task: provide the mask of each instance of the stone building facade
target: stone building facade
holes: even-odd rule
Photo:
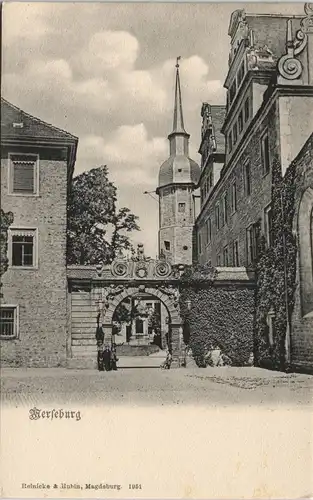
[[[207,193],[202,198],[201,210],[195,224],[195,259],[202,264],[210,262],[214,266],[242,266],[253,269],[257,257],[260,235],[264,235],[267,247],[271,247],[273,238],[272,223],[272,201],[274,169],[278,167],[280,176],[284,178],[291,162],[296,158],[299,174],[297,186],[299,199],[306,183],[306,190],[312,185],[310,156],[313,142],[309,138],[313,130],[313,11],[306,3],[304,16],[287,17],[272,15],[249,15],[242,10],[232,13],[229,28],[231,43],[228,72],[224,84],[227,90],[227,99],[224,123],[220,127],[220,118],[216,117],[214,107],[204,104],[201,151],[203,160],[199,186],[201,191]],[[300,296],[296,290],[296,304],[293,315],[294,325],[291,338],[294,365],[312,363],[312,353],[303,354],[305,349],[312,341],[313,329],[309,320],[304,320],[300,313]],[[209,194],[206,186],[206,167],[218,152],[218,144],[211,138],[217,135],[216,128],[225,138],[224,163],[221,168],[219,181],[210,185]],[[298,267],[299,289],[308,288],[308,294],[313,294],[311,274],[301,270],[301,252],[306,254],[306,258],[310,263],[310,246],[300,242],[298,253],[299,263]],[[312,203],[307,209],[305,222],[295,224],[295,229],[301,241],[301,229],[311,236],[312,228],[308,215],[312,207]],[[208,133],[205,120],[209,121],[216,132]],[[304,203],[311,203],[310,191],[306,192]]]
[[[76,154],[77,138],[30,115],[2,99],[1,104],[1,207],[5,212],[12,211],[15,219],[9,229],[8,240],[9,267],[2,279],[3,284],[1,306],[1,353],[2,363],[7,365],[42,366],[64,366],[66,359],[67,311],[66,242],[67,212],[67,197],[68,187],[72,177]]]

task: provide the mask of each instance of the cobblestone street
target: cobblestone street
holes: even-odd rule
[[[265,407],[274,407],[285,405],[291,407],[299,405],[313,406],[313,376],[301,374],[287,374],[254,368],[212,368],[202,369],[192,368],[165,371],[155,368],[120,369],[116,372],[100,372],[93,370],[35,369],[2,369],[1,393],[2,403],[17,406],[50,402],[64,403],[96,404],[166,405],[171,404],[177,405],[193,404],[225,407],[235,405],[261,405]]]

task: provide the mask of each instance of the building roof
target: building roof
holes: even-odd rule
[[[68,165],[71,170],[73,170],[76,157],[76,153],[78,141],[77,137],[40,119],[35,117],[9,102],[5,99],[1,97],[1,143],[10,142],[28,145],[33,142],[37,145],[46,144],[57,144],[67,146],[69,150],[69,158]]]
[[[184,126],[182,100],[179,67],[178,62],[180,58],[177,58],[176,69],[175,91],[173,121],[173,129],[168,137],[170,145],[170,156],[161,166],[159,172],[159,179],[157,193],[159,188],[173,183],[188,184],[197,184],[200,176],[200,168],[197,163],[189,158],[189,135],[186,131]]]
[[[8,136],[16,138],[24,137],[33,138],[58,139],[69,141],[78,141],[77,137],[63,130],[45,122],[27,113],[3,98],[1,98],[1,135],[6,137]]]
[[[192,183],[197,184],[200,176],[200,169],[197,163],[188,157],[184,155],[172,155],[161,165],[159,173],[159,187],[174,183],[178,183],[185,184]]]

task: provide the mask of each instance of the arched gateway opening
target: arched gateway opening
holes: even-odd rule
[[[95,336],[97,325],[101,325],[104,336],[103,344],[110,347],[112,344],[134,346],[151,345],[155,343],[155,329],[149,322],[149,309],[157,308],[160,314],[161,328],[159,343],[159,347],[164,353],[165,358],[167,347],[172,355],[172,367],[181,365],[183,347],[181,321],[179,306],[179,280],[182,269],[173,266],[164,258],[156,260],[144,256],[143,245],[138,245],[137,254],[130,258],[118,257],[111,265],[101,266],[73,266],[70,271],[71,319],[70,335],[68,341],[68,357],[72,366],[77,366],[76,360],[84,358],[83,366],[94,364],[96,357],[97,344]],[[117,328],[116,313],[122,304],[128,303],[127,307],[137,311],[134,315],[131,311],[130,317],[121,328]]]
[[[157,284],[155,287],[142,285],[136,287],[132,286],[128,287],[114,298],[104,311],[102,309],[102,324],[104,331],[106,344],[126,344],[133,347],[153,345],[158,345],[162,349],[169,349],[170,353],[176,352],[179,348],[181,320],[179,315],[178,298],[178,294],[172,285],[164,291]],[[115,328],[115,314],[119,306],[127,299],[130,299],[130,321],[126,321],[132,332],[126,330],[117,332]],[[156,328],[149,324],[149,319],[157,309],[160,321],[160,341],[156,343]]]

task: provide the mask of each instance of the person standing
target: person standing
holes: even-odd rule
[[[97,317],[96,339],[97,345],[97,366],[99,371],[103,371],[104,369],[103,356],[103,351],[104,333],[101,325],[100,324],[100,312]]]
[[[111,366],[114,371],[118,370],[117,369],[117,362],[118,360],[116,352],[116,344],[112,344],[111,357]]]
[[[109,371],[112,369],[111,366],[111,351],[109,346],[106,346],[103,352],[103,359],[104,367],[105,371]]]

